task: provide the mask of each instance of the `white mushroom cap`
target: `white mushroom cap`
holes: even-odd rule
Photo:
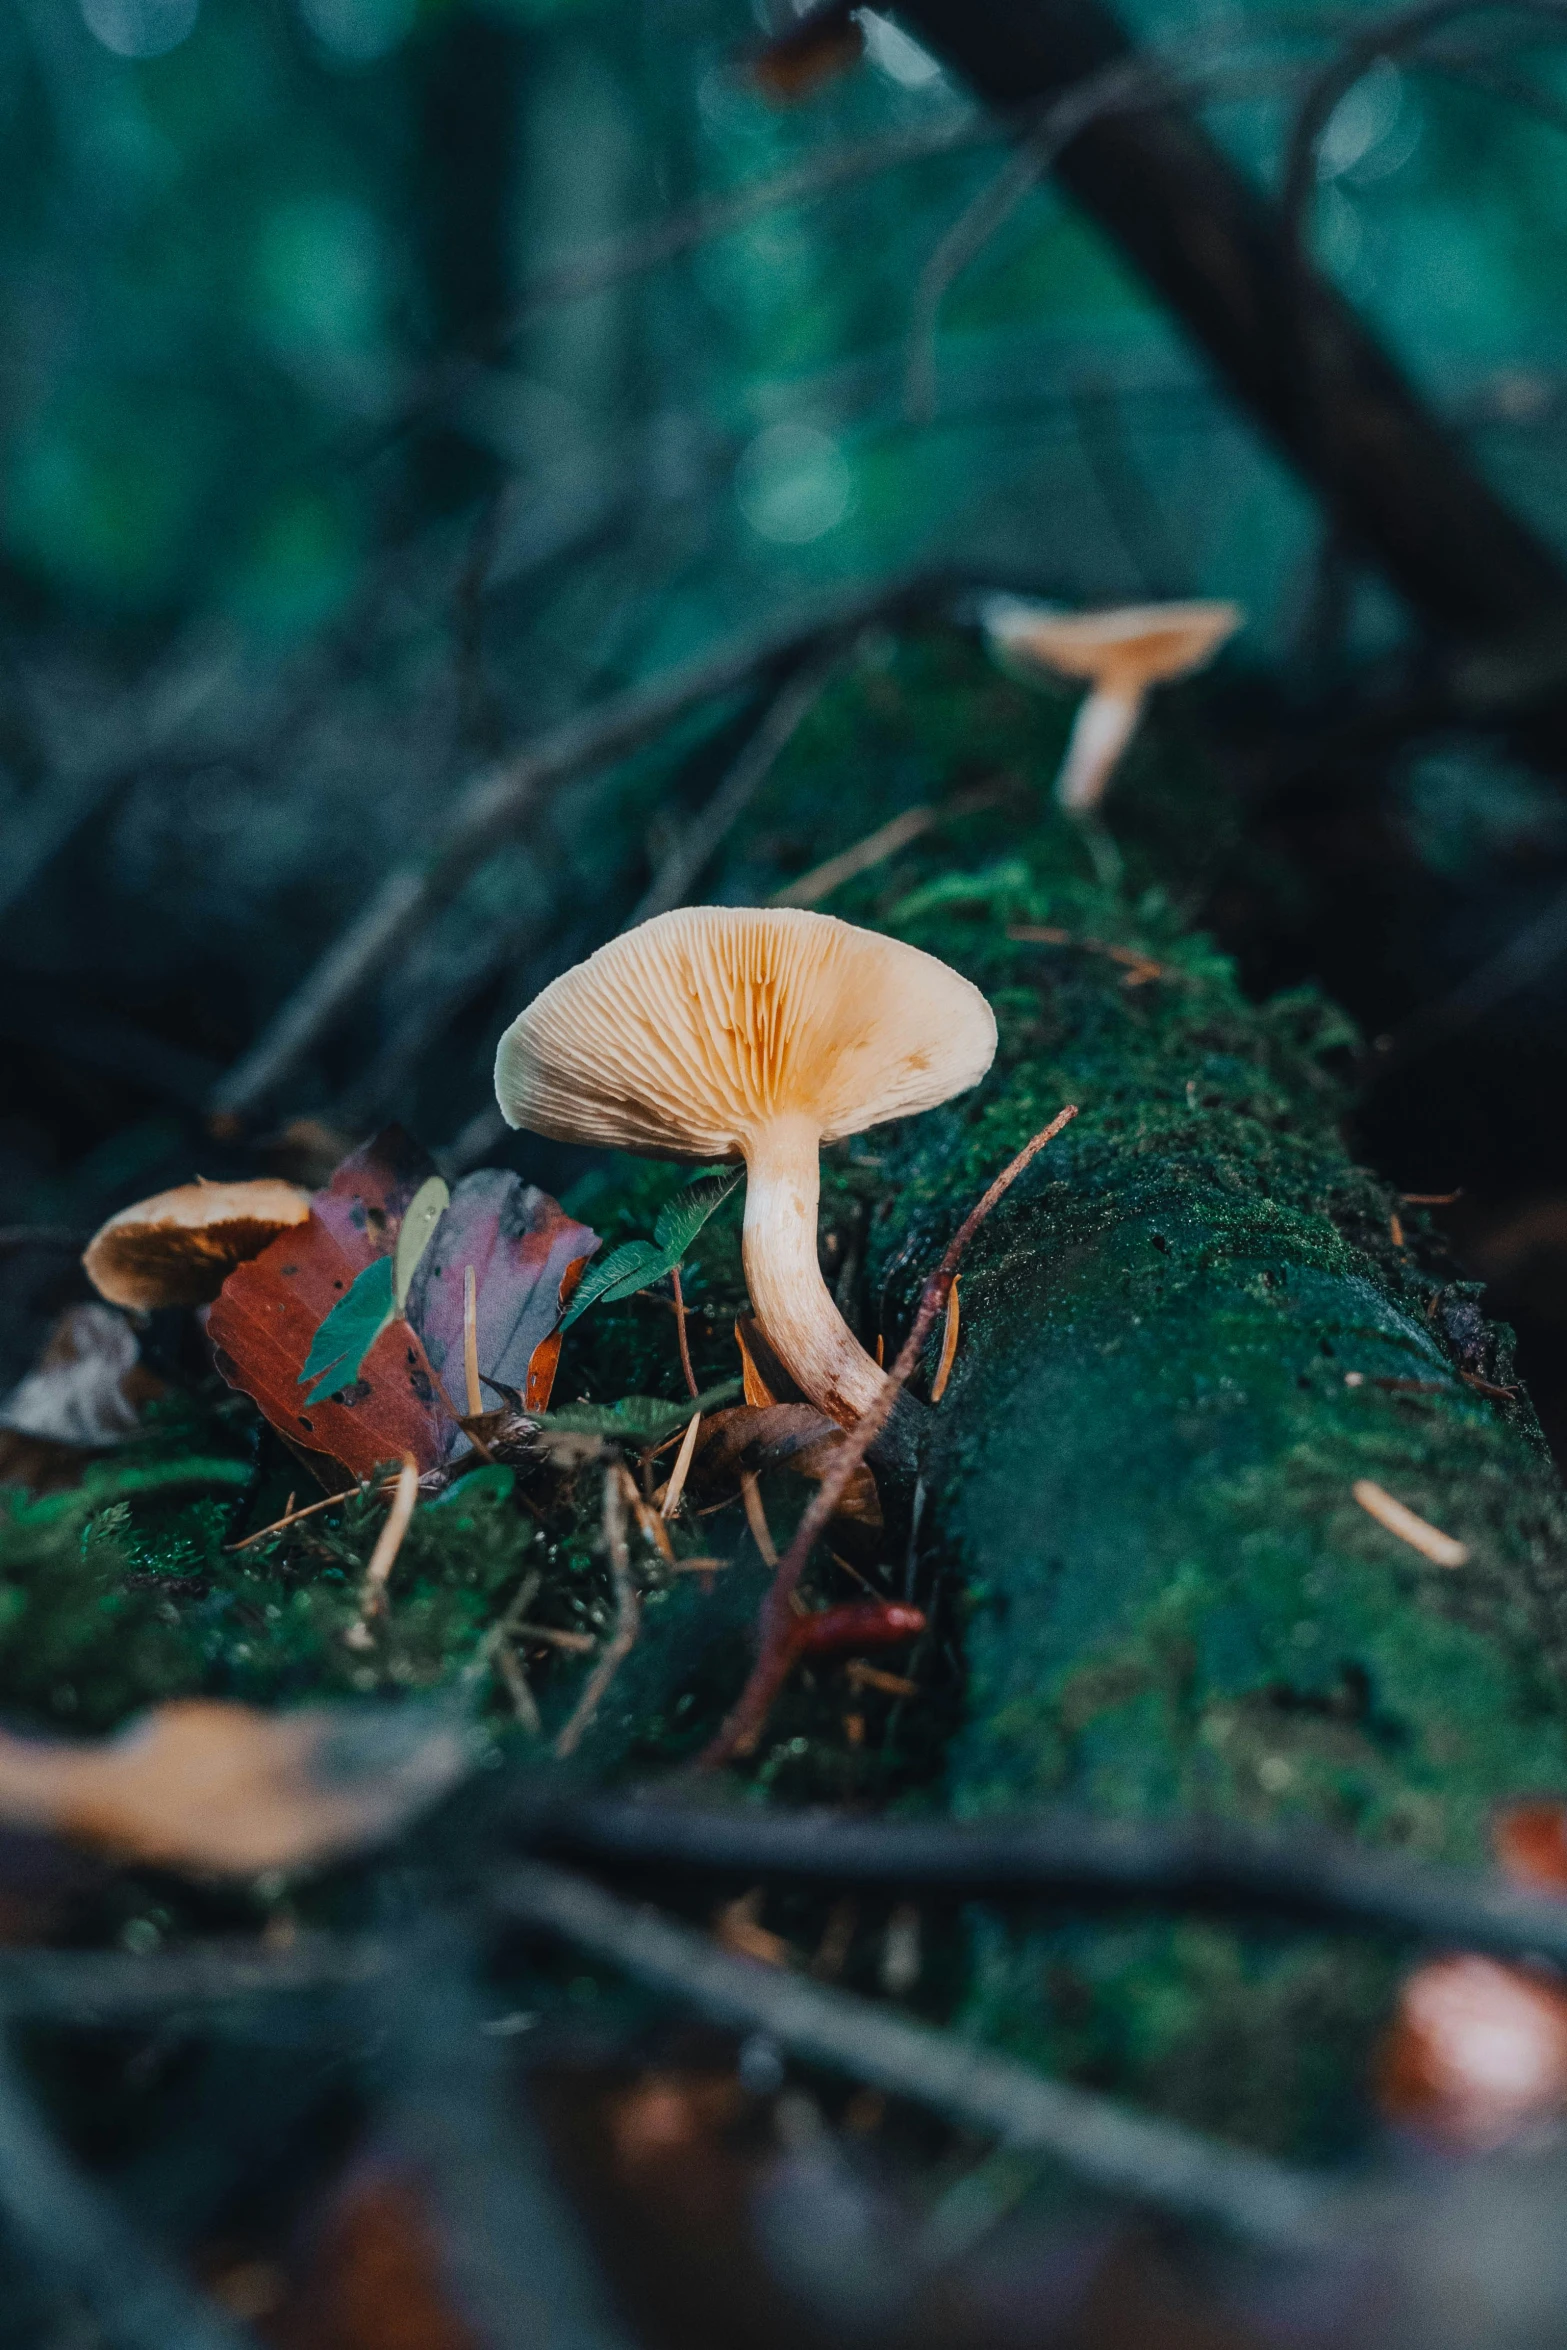
[[[615,939],[546,988],[504,1033],[496,1059],[496,1091],[508,1123],[560,1139],[694,1160],[741,1158],[756,1128],[786,1113],[809,1118],[819,1140],[831,1141],[929,1108],[974,1085],[989,1067],[996,1047],[995,1018],[982,992],[937,958],[891,938],[807,910],[701,907],[666,912]]]
[[[1177,679],[1203,667],[1244,622],[1243,608],[1232,602],[1198,601],[1123,607],[1084,613],[1064,613],[1049,605],[1007,596],[989,597],[983,611],[984,626],[999,654],[1018,665],[1094,682],[1147,687]]]
[[[1203,667],[1244,620],[1240,606],[1224,602],[1168,603],[1075,614],[1009,596],[993,596],[985,602],[981,615],[992,649],[1003,666],[1026,677],[1044,672],[1088,681],[1093,689],[1078,710],[1055,791],[1059,804],[1081,817],[1101,803],[1117,763],[1136,730],[1148,691]]]
[[[216,1298],[230,1270],[260,1253],[280,1232],[308,1221],[311,1196],[299,1187],[271,1178],[225,1184],[199,1179],[123,1209],[102,1226],[84,1253],[83,1266],[100,1294],[112,1303],[134,1309],[202,1304]]]
[[[982,992],[939,960],[901,942],[804,909],[706,908],[667,912],[620,936],[547,987],[501,1038],[496,1064],[496,1094],[508,1123],[561,1139],[678,1158],[747,1160],[745,1266],[761,1326],[806,1395],[848,1422],[879,1392],[882,1376],[844,1326],[820,1278],[815,1245],[819,1145],[934,1106],[978,1082],[995,1055],[995,1019]]]

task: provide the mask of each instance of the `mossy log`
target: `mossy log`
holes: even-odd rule
[[[884,1147],[869,1252],[891,1344],[954,1224],[1020,1144],[1069,1099],[1081,1114],[999,1207],[966,1259],[957,1365],[922,1445],[922,1557],[950,1597],[965,1673],[961,1717],[945,1756],[944,1799],[963,1814],[1050,1801],[1140,1817],[1193,1809],[1286,1829],[1305,1823],[1446,1859],[1482,1861],[1495,1808],[1525,1795],[1567,1795],[1567,1513],[1557,1472],[1510,1369],[1508,1333],[1487,1325],[1423,1215],[1351,1161],[1340,1134],[1346,1025],[1310,994],[1251,1005],[1224,960],[1177,924],[1162,896],[1098,886],[1078,829],[1051,815],[963,873],[960,835],[922,888],[854,908],[945,957],[987,989],[1000,1017],[1002,1049],[987,1085]],[[1330,1945],[1177,1927],[1077,1924],[1030,1937],[981,1932],[974,2020],[1029,2050],[1275,2144],[1342,2143],[1386,2002],[1386,1965]],[[1467,1548],[1463,1565],[1440,1566],[1392,1534],[1355,1499],[1367,1479]]]
[[[713,894],[754,898],[918,801],[960,809],[824,902],[946,956],[991,995],[1002,1045],[986,1083],[948,1108],[825,1154],[823,1261],[863,1342],[896,1348],[926,1273],[993,1175],[1068,1100],[1081,1113],[999,1206],[965,1260],[960,1341],[949,1388],[921,1425],[918,1492],[886,1490],[893,1545],[852,1565],[931,1612],[931,1638],[906,1664],[917,1695],[847,1693],[841,1669],[798,1675],[775,1710],[754,1793],[935,1803],[961,1814],[1063,1801],[1112,1816],[1208,1811],[1274,1827],[1322,1826],[1438,1859],[1482,1860],[1497,1805],[1567,1792],[1563,1491],[1507,1356],[1430,1224],[1352,1161],[1340,1134],[1351,1031],[1310,993],[1257,1005],[1172,900],[1195,892],[1224,822],[1214,787],[1167,715],[1132,756],[1111,811],[1128,878],[1106,883],[1107,845],[1050,811],[1048,786],[1070,713],[996,676],[962,638],[941,635],[870,645],[796,737]],[[378,1513],[370,1499],[249,1550],[227,1498],[131,1491],[142,1465],[177,1483],[195,1458],[247,1476],[244,1528],[283,1512],[294,1468],[271,1458],[240,1398],[191,1393],[61,1514],[0,1511],[0,1704],[49,1728],[104,1728],[157,1698],[199,1690],[260,1701],[450,1684],[535,1567],[541,1607],[593,1634],[609,1619],[595,1491],[539,1479],[519,1510],[506,1471],[484,1471],[414,1517],[376,1653],[345,1643]],[[1324,2152],[1353,2138],[1401,1952],[1293,1928],[1086,1914],[1009,1921],[975,1910],[960,2000],[975,2028],[1054,2068],[1275,2147]],[[735,1697],[765,1576],[737,1505],[692,1538],[733,1562],[711,1592],[650,1562],[643,1633],[576,1759],[583,1773],[646,1773],[695,1755]],[[676,1392],[671,1316],[647,1299],[594,1311],[568,1334],[557,1400]],[[700,1384],[731,1377],[741,1289],[735,1216],[716,1217],[686,1271]],[[681,1172],[626,1161],[570,1197],[610,1244],[646,1231]],[[1464,1565],[1439,1566],[1385,1530],[1354,1498],[1369,1479],[1468,1549]],[[546,1730],[570,1711],[576,1659],[540,1676]],[[803,1487],[784,1475],[764,1491],[780,1540]],[[855,1597],[859,1583],[820,1557],[812,1600]]]

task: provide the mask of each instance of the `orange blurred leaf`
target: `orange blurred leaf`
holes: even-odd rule
[[[443,1794],[468,1769],[469,1742],[452,1721],[409,1706],[314,1708],[278,1715],[223,1701],[187,1700],[161,1706],[106,1742],[91,1744],[33,1741],[0,1732],[0,1822],[42,1828],[127,1860],[207,1875],[241,1877],[316,1864],[375,1843]]]

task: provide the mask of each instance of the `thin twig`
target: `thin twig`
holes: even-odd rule
[[[515,1635],[541,1584],[542,1572],[535,1569],[528,1572],[504,1612],[486,1632],[470,1660],[463,1669],[464,1682],[478,1678],[499,1647]]]
[[[1559,27],[1567,17],[1567,0],[1415,0],[1359,22],[1309,80],[1290,131],[1282,180],[1281,207],[1288,258],[1297,278],[1305,273],[1305,214],[1317,178],[1318,149],[1330,119],[1347,94],[1378,59],[1396,59],[1464,17],[1493,13],[1534,17]]]
[[[1006,937],[1014,943],[1059,946],[1111,959],[1125,968],[1127,975],[1123,985],[1133,987],[1155,980],[1175,979],[1184,975],[1172,971],[1140,950],[1077,934],[1055,925],[1019,924],[1007,926]]]
[[[674,1561],[673,1545],[665,1518],[645,1497],[628,1470],[625,1489],[626,1496],[636,1518],[639,1529],[644,1537],[657,1552],[665,1565],[672,1565]]]
[[[1375,63],[1407,55],[1463,17],[1496,13],[1539,20],[1557,29],[1567,24],[1567,0],[1413,0],[1358,22],[1310,79],[1301,98],[1287,140],[1279,204],[1283,269],[1292,294],[1297,347],[1293,355],[1304,376],[1319,443],[1318,458],[1330,494],[1335,487],[1332,433],[1338,410],[1334,378],[1337,343],[1326,289],[1312,267],[1308,250],[1308,212],[1318,180],[1319,149],[1331,118],[1351,89]]]
[[[1374,1041],[1370,1071],[1378,1078],[1425,1054],[1448,1036],[1472,1028],[1506,1002],[1545,976],[1567,953],[1567,891],[1557,891],[1537,917],[1520,928],[1504,946],[1469,973],[1447,995],[1413,1013],[1402,1027]]]
[[[243,1119],[272,1095],[375,975],[404,950],[479,864],[535,814],[545,794],[587,769],[612,764],[701,704],[717,700],[825,635],[840,633],[909,598],[915,582],[858,586],[823,598],[814,609],[798,610],[574,717],[516,754],[477,774],[461,792],[428,856],[392,870],[214,1091],[209,1107],[216,1118]]]
[[[362,1484],[357,1484],[296,1509],[291,1508],[279,1519],[236,1542],[223,1546],[226,1553],[240,1552],[295,1524],[320,1512],[340,1504],[370,1489]],[[397,1490],[397,1478],[385,1480],[376,1490],[380,1495],[390,1495]]]
[[[791,2055],[925,2105],[962,2127],[998,2137],[1011,2149],[1047,2155],[1102,2191],[1220,2226],[1253,2242],[1293,2250],[1320,2249],[1341,2204],[1337,2192],[1311,2174],[1059,2083],[959,2036],[897,2015],[866,1998],[729,1955],[707,1937],[557,1868],[535,1862],[500,1881],[491,1898],[506,1920],[548,1933],[732,2029],[763,2032]]]
[[[199,1941],[138,1956],[115,1950],[0,1950],[0,2008],[6,2016],[85,2027],[152,2020],[176,2008],[242,2003],[251,2006],[289,1994],[339,1988],[358,1990],[392,1964],[392,1944],[380,1938],[305,1932],[281,1949],[252,1938]]]
[[[511,1645],[503,1644],[496,1651],[494,1664],[510,1698],[516,1719],[530,1737],[540,1737],[544,1726],[525,1670]]]
[[[667,1521],[673,1518],[680,1505],[694,1453],[703,1415],[699,1411],[694,1413],[686,1429],[660,1506],[662,1520]]]
[[[689,1394],[694,1398],[700,1391],[694,1373],[689,1349],[686,1310],[682,1286],[680,1268],[678,1264],[672,1268],[670,1276],[676,1320],[677,1340],[681,1363]]]
[[[1280,83],[1299,79],[1299,65],[1198,65],[1201,49],[1234,46],[1237,36],[1233,25],[1204,29],[1166,55],[1119,58],[1074,85],[1045,109],[998,172],[965,207],[935,246],[918,280],[906,334],[903,406],[906,419],[917,424],[931,421],[936,413],[936,338],[941,308],[948,290],[1075,138],[1106,115],[1164,105],[1184,96],[1213,97],[1271,93]]]
[[[584,1686],[574,1710],[556,1738],[554,1751],[557,1759],[566,1759],[576,1750],[621,1665],[637,1640],[640,1621],[640,1604],[630,1569],[625,1528],[624,1468],[617,1459],[606,1467],[603,1492],[602,1538],[613,1578],[617,1610],[614,1630],[599,1661]]]
[[[852,1687],[858,1689],[869,1687],[881,1693],[903,1698],[915,1697],[919,1692],[919,1684],[906,1676],[896,1675],[869,1665],[860,1659],[852,1659],[846,1667],[846,1677]]]
[[[1567,1962],[1567,1900],[1495,1874],[1434,1865],[1314,1829],[1270,1834],[1208,1817],[1136,1822],[1056,1809],[983,1822],[860,1816],[827,1808],[788,1813],[674,1799],[651,1790],[529,1807],[526,1798],[513,1817],[514,1832],[526,1848],[603,1868],[621,1866],[640,1878],[674,1871],[832,1886],[915,1890],[949,1899],[1159,1904],[1207,1913],[1261,1913],[1361,1930],[1370,1928],[1508,1959],[1535,1953],[1560,1966]]]
[[[848,881],[886,861],[926,831],[997,804],[1006,794],[1005,784],[984,786],[958,795],[944,804],[922,804],[907,810],[773,894],[767,903],[779,906],[812,907]]]
[[[946,1390],[955,1359],[959,1339],[961,1314],[960,1299],[960,1278],[955,1276],[948,1294],[943,1342],[937,1370],[931,1386],[930,1401],[932,1405],[939,1404]]]
[[[744,1509],[755,1545],[765,1564],[771,1568],[778,1566],[779,1558],[761,1497],[757,1475],[753,1471],[743,1470],[741,1474],[741,1490]]]
[[[360,462],[383,456],[392,445],[447,406],[493,363],[493,358],[539,317],[562,305],[592,297],[790,207],[816,202],[860,181],[927,160],[998,144],[1033,118],[1031,109],[1011,115],[988,112],[966,119],[924,125],[883,138],[834,147],[788,169],[720,194],[701,197],[647,226],[587,248],[541,271],[523,290],[517,308],[493,330],[441,362],[416,384],[390,424],[381,424],[358,452]],[[326,453],[342,462],[341,441],[334,440]]]
[[[1451,1569],[1465,1565],[1471,1556],[1467,1545],[1430,1524],[1386,1491],[1380,1484],[1368,1479],[1355,1480],[1352,1489],[1354,1501],[1388,1531],[1436,1565]]]
[[[917,1364],[926,1336],[943,1308],[969,1240],[1032,1160],[1077,1114],[1076,1105],[1068,1105],[1023,1148],[995,1180],[964,1221],[927,1284],[908,1335],[876,1399],[833,1452],[829,1468],[800,1521],[762,1605],[760,1650],[745,1689],[701,1759],[707,1768],[754,1750],[793,1660],[794,1600],[811,1548],[830,1520]]]
[[[543,1579],[540,1570],[528,1573],[505,1611],[484,1636],[460,1676],[463,1686],[472,1687],[491,1666],[500,1674],[520,1723],[532,1736],[540,1736],[542,1728],[536,1704],[524,1673],[510,1645]]]
[[[368,1645],[368,1621],[385,1611],[387,1582],[411,1521],[419,1493],[419,1471],[414,1455],[405,1452],[392,1504],[370,1557],[361,1586],[361,1616],[347,1636],[352,1646]]]
[[[842,654],[842,643],[835,638],[817,658],[805,660],[784,680],[740,754],[699,813],[685,825],[623,927],[627,929],[687,902],[702,874],[749,807],[799,727],[817,703]]]
[[[467,1417],[473,1419],[482,1415],[484,1404],[478,1368],[475,1269],[471,1263],[464,1267],[464,1303],[463,1348]]]
[[[0,2217],[15,2248],[56,2280],[66,2283],[89,2311],[92,2337],[110,2350],[240,2350],[252,2339],[234,2326],[173,2267],[165,2264],[117,2205],[69,2159],[35,2111],[9,2050],[0,2044]]]
[[[514,1636],[520,1641],[555,1647],[567,1653],[583,1655],[593,1653],[600,1644],[593,1635],[521,1621],[514,1628]]]

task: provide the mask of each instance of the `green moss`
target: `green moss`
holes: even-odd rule
[[[1122,1816],[1200,1810],[1288,1828],[1315,1824],[1453,1859],[1482,1859],[1493,1807],[1527,1792],[1567,1793],[1563,1495],[1528,1408],[1482,1396],[1460,1372],[1507,1378],[1506,1333],[1480,1363],[1449,1340],[1456,1286],[1415,1218],[1400,1246],[1395,1197],[1346,1157],[1338,1132],[1349,1025],[1307,992],[1255,1008],[1211,944],[1186,934],[1152,874],[1179,878],[1179,765],[1151,796],[1145,755],[1119,823],[1130,883],[1103,887],[1078,829],[1047,812],[1000,843],[993,819],[915,853],[834,903],[939,953],[988,989],[1002,1029],[996,1069],[975,1095],[900,1132],[862,1138],[839,1182],[872,1183],[866,1318],[894,1338],[956,1221],[1018,1148],[1069,1100],[1081,1115],[1008,1196],[968,1254],[958,1366],[925,1445],[926,1536],[951,1602],[965,1667],[964,1715],[948,1750],[943,1799],[962,1812],[1059,1800]],[[983,1919],[975,1932],[969,2023],[1047,2063],[1267,2144],[1325,2151],[1351,2131],[1389,1991],[1388,1960],[1340,1945],[1282,1945],[1234,1928],[1088,1924],[1007,1933]],[[1371,1478],[1471,1548],[1467,1566],[1444,1571],[1389,1535],[1352,1498],[1356,1479]],[[956,657],[931,649],[900,673],[910,713],[927,708],[918,680]],[[1160,967],[1136,985],[1105,948],[1133,949]],[[1068,933],[1068,946],[1008,937],[1026,926]],[[959,779],[951,747],[936,791]]]
[[[996,1003],[1002,1044],[986,1084],[942,1112],[835,1148],[824,1158],[823,1264],[861,1338],[895,1345],[939,1250],[998,1169],[1068,1100],[1081,1114],[998,1207],[966,1259],[958,1363],[923,1445],[921,1519],[890,1489],[886,1555],[814,1567],[814,1597],[853,1597],[858,1572],[901,1594],[909,1574],[933,1629],[898,1665],[919,1694],[856,1692],[838,1664],[800,1673],[777,1709],[752,1777],[755,1797],[937,1801],[965,1814],[1054,1800],[1125,1816],[1201,1810],[1294,1830],[1318,1825],[1445,1859],[1479,1859],[1499,1801],[1567,1790],[1563,1494],[1527,1405],[1481,1394],[1462,1374],[1506,1384],[1507,1334],[1484,1332],[1429,1232],[1342,1148],[1349,1026],[1308,991],[1257,1007],[1177,908],[1223,825],[1214,784],[1167,713],[1136,752],[1112,810],[1125,877],[1047,798],[1070,709],[1000,679],[954,634],[872,645],[801,730],[714,894],[756,897],[910,805],[984,787],[991,802],[937,828],[833,897],[830,910],[894,929],[967,971]],[[527,1572],[541,1576],[532,1612],[558,1627],[602,1629],[612,1602],[597,1541],[598,1475],[542,1471],[513,1492],[480,1477],[416,1514],[374,1650],[346,1645],[377,1506],[355,1500],[246,1553],[224,1545],[281,1512],[297,1473],[210,1396],[64,1499],[0,1516],[0,1703],[44,1720],[107,1724],[148,1699],[200,1687],[264,1700],[451,1681]],[[1387,1953],[1216,1924],[1041,1921],[1009,1932],[977,1913],[962,2008],[971,2027],[1054,2066],[1269,2144],[1327,2151],[1352,2135],[1391,1980]],[[680,1538],[733,1561],[709,1592],[639,1554],[646,1627],[583,1752],[588,1770],[647,1770],[688,1757],[734,1696],[763,1579],[734,1508]],[[654,1300],[592,1310],[566,1337],[556,1401],[681,1394],[671,1315]],[[685,1278],[702,1385],[734,1374],[732,1319],[744,1306],[737,1199],[703,1231]],[[610,1244],[646,1234],[685,1170],[617,1161],[572,1196]],[[1466,1566],[1437,1568],[1375,1524],[1352,1496],[1368,1477],[1470,1547]],[[213,1487],[132,1491],[128,1475],[226,1454]],[[546,1728],[564,1715],[584,1668],[559,1658],[537,1672]],[[805,1490],[781,1476],[762,1489],[780,1540]],[[479,1681],[497,1722],[505,1694]]]

